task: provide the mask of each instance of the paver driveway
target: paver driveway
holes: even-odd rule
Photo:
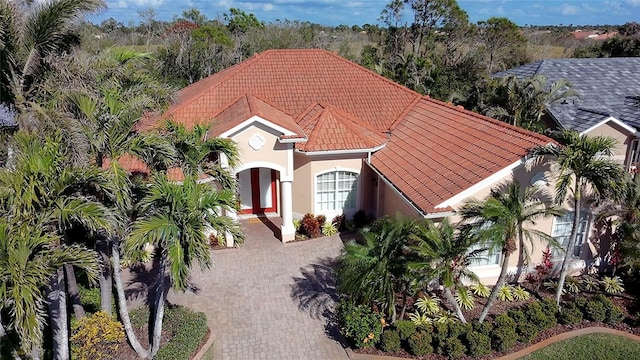
[[[244,246],[237,249],[221,250],[213,252],[214,267],[206,272],[197,271],[191,276],[197,289],[193,292],[169,294],[168,299],[171,303],[182,304],[206,313],[215,338],[214,349],[214,359],[285,359],[324,359],[348,359],[343,348],[335,338],[335,329],[328,320],[335,303],[335,282],[332,269],[342,247],[342,241],[338,236],[282,245],[262,222],[254,221],[245,225],[247,240]]]

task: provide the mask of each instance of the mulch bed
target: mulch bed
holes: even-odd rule
[[[615,304],[622,308],[628,318],[624,322],[616,325],[610,325],[603,323],[584,320],[574,325],[558,325],[552,328],[540,332],[536,338],[530,343],[526,344],[519,342],[510,350],[502,352],[493,352],[489,355],[484,357],[478,357],[464,356],[459,359],[466,360],[477,359],[484,360],[493,359],[517,352],[530,346],[559,334],[588,327],[604,327],[619,330],[640,336],[640,328],[633,326],[637,320],[635,315],[637,304],[634,298],[626,294],[608,296]],[[428,360],[444,360],[450,358],[435,353],[420,357],[412,355],[403,350],[397,353],[387,353],[376,348],[370,348],[366,349],[353,349],[356,353],[404,358]],[[531,299],[524,301],[518,301],[508,302],[496,300],[489,313],[488,320],[496,315],[504,313],[513,308],[518,308],[525,304],[532,302],[539,299],[532,295]],[[477,298],[475,306],[472,310],[467,311],[463,311],[467,321],[477,320],[487,300],[482,298]],[[546,298],[553,297],[553,294],[542,291],[539,295],[542,299]],[[564,301],[572,301],[572,296],[565,296]],[[589,294],[582,293],[577,296],[583,296]]]

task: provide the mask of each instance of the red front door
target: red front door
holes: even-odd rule
[[[240,214],[260,214],[277,211],[276,180],[276,174],[275,170],[264,168],[253,168],[240,172],[238,175],[241,207]]]

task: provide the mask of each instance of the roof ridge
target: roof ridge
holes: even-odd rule
[[[323,107],[323,109],[318,115],[311,119],[307,125],[309,125],[314,122],[313,130],[307,135],[307,141],[304,145],[306,149],[307,146],[313,147],[320,133],[323,129],[326,124],[320,119],[324,116],[332,116],[329,112],[327,115],[327,109]]]
[[[336,107],[330,104],[321,104],[324,108],[330,111],[334,111],[340,114],[345,116],[348,120],[363,128],[376,134],[380,134],[378,131],[370,127],[365,123],[357,116],[352,114],[345,110]],[[344,121],[341,121],[338,117],[333,117],[338,121],[344,123]]]
[[[424,97],[425,100],[435,103],[455,111],[459,111],[471,116],[479,120],[491,123],[508,128],[521,134],[535,138],[539,140],[553,142],[552,139],[544,135],[540,134],[527,130],[521,128],[492,118],[487,116],[476,113],[472,111],[468,110],[461,106],[446,103],[442,101],[430,98],[431,97]]]
[[[426,95],[422,95],[424,96],[419,96],[415,99],[406,107],[394,121],[391,125],[388,130],[393,131],[402,121],[407,115],[409,112],[413,110],[423,97],[430,97]]]

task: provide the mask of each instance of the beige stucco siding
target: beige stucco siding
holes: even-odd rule
[[[260,123],[254,122],[230,137],[237,142],[239,151],[239,165],[236,170],[240,169],[242,170],[253,167],[268,167],[282,172],[286,172],[288,161],[288,153],[287,149],[292,145],[288,144],[282,144],[278,142],[278,136],[274,130],[268,128]],[[252,148],[250,144],[252,142],[257,149]],[[258,146],[261,142],[265,142],[262,146]],[[278,174],[282,177],[283,174]]]
[[[378,209],[379,213],[378,217],[389,216],[394,217],[400,214],[407,217],[414,218],[420,218],[421,214],[412,206],[393,188],[380,178],[378,181],[378,203],[379,201]]]
[[[614,151],[613,157],[624,163],[628,150],[628,146],[629,146],[634,137],[626,130],[617,124],[611,121],[610,121],[595,128],[587,133],[587,135],[592,136],[607,136],[612,138],[616,140],[617,144]]]
[[[368,191],[368,186],[363,171],[364,154],[322,156],[316,155],[309,156],[299,153],[294,153],[294,160],[293,203],[293,210],[294,216],[300,217],[309,211],[317,215],[321,213],[315,206],[316,202],[315,196],[316,176],[331,171],[347,171],[359,174],[358,178],[356,208],[354,211],[362,208],[363,202],[363,191]],[[337,215],[337,212],[324,213],[328,218]]]

